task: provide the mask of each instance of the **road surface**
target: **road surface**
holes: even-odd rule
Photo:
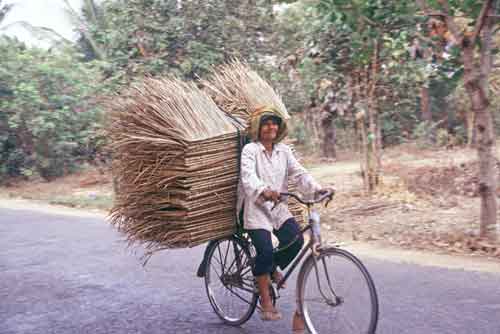
[[[203,281],[194,275],[203,251],[202,247],[164,252],[153,257],[145,268],[140,265],[141,251],[127,249],[122,237],[99,216],[72,216],[25,210],[0,208],[0,334],[90,333],[94,334],[133,333],[217,333],[224,334],[243,333],[291,333],[290,322],[294,299],[293,282],[283,293],[278,305],[285,315],[284,320],[272,323],[261,321],[256,314],[241,329],[224,326],[213,312],[206,296]],[[377,285],[380,302],[380,319],[377,333],[414,334],[432,333],[447,334],[500,334],[500,274],[408,264],[362,256]]]

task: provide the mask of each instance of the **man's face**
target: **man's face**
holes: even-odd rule
[[[262,123],[262,124],[260,128],[259,137],[260,141],[272,141],[276,139],[279,130],[279,126],[277,121],[274,119],[269,119]]]

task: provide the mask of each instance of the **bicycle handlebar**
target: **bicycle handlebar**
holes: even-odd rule
[[[299,196],[294,193],[280,193],[280,196],[285,196],[283,197],[289,196],[294,198],[299,202],[305,205],[310,206],[322,202],[326,199],[328,199],[324,207],[328,206],[329,203],[333,198],[335,191],[332,189],[326,192],[318,198],[314,200],[310,201],[306,201],[304,200]]]

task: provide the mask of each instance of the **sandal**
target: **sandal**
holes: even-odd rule
[[[266,321],[276,321],[281,319],[282,318],[282,314],[279,311],[275,310],[270,311],[266,311],[260,310],[261,320]]]

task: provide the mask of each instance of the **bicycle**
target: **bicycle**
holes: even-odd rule
[[[307,330],[312,334],[325,333],[365,333],[370,334],[375,333],[378,320],[378,299],[374,283],[368,271],[359,259],[349,252],[336,246],[322,245],[319,221],[319,212],[313,208],[314,204],[322,202],[327,199],[326,206],[333,196],[333,191],[313,201],[305,201],[293,193],[281,193],[283,197],[290,196],[307,206],[308,221],[305,227],[301,229],[301,234],[311,230],[310,240],[291,264],[280,282],[270,289],[273,305],[279,297],[279,291],[305,256],[298,274],[296,290],[298,309],[304,318]],[[252,274],[253,259],[255,255],[250,238],[240,226],[234,235],[216,240],[209,244],[205,267],[205,284],[208,298],[215,312],[227,325],[239,326],[249,320],[257,307],[259,297],[256,283]],[[274,251],[283,250],[292,243]],[[331,312],[332,316],[327,315]]]

